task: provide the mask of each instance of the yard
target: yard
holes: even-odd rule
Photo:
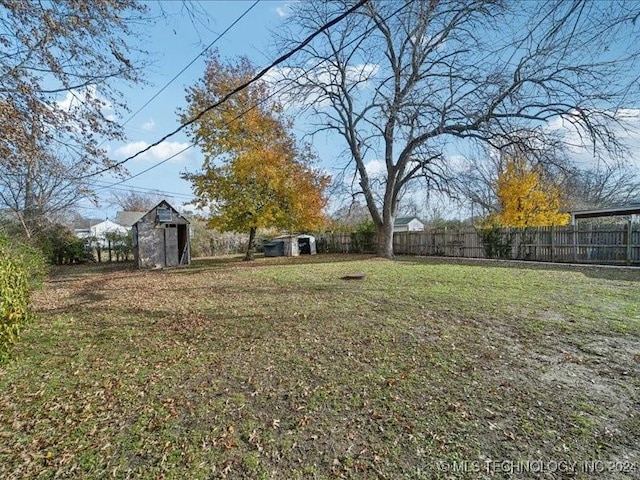
[[[552,478],[640,478],[640,271],[402,258],[394,262],[366,256],[320,256],[291,259],[272,258],[246,263],[231,259],[197,261],[191,268],[144,272],[120,266],[60,267],[34,299],[37,316],[25,331],[11,363],[0,367],[0,478],[316,478],[540,478],[542,469]],[[342,275],[365,272],[364,280],[341,280]]]

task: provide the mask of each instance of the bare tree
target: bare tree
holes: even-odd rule
[[[637,168],[629,165],[617,163],[611,164],[602,162],[590,168],[577,168],[573,173],[565,178],[562,186],[565,193],[567,206],[574,210],[609,207],[640,201],[640,174]]]
[[[581,143],[618,153],[621,149],[612,127],[619,122],[617,110],[634,99],[638,92],[629,73],[637,71],[637,11],[636,4],[624,2],[553,1],[517,2],[458,0],[394,2],[371,0],[362,9],[325,33],[323,41],[314,42],[281,73],[293,96],[313,115],[316,131],[330,131],[343,138],[350,154],[345,161],[351,169],[378,230],[377,254],[389,257],[393,255],[393,225],[400,196],[406,187],[418,177],[430,179],[430,188],[445,188],[452,174],[447,150],[468,143],[488,144],[498,148],[517,144],[523,151],[535,149],[549,141],[570,141],[552,128],[554,120],[565,119]],[[302,2],[295,4],[288,33],[281,34],[281,43],[287,45],[352,4],[349,0],[330,2]],[[386,171],[382,201],[376,202],[366,164],[372,160],[383,161]]]
[[[124,211],[135,211],[142,212],[150,210],[167,197],[160,192],[151,192],[145,193],[134,191],[111,191],[109,203],[112,205],[120,207]]]
[[[626,204],[640,198],[640,174],[635,167],[624,161],[606,160],[601,159],[593,163],[581,163],[573,160],[569,154],[548,144],[545,149],[526,152],[526,158],[529,164],[542,174],[548,184],[557,186],[563,194],[563,206],[565,210],[576,210]],[[463,167],[456,174],[453,183],[452,193],[456,199],[468,202],[476,215],[483,216],[498,212],[500,206],[496,190],[499,173],[505,169],[505,159],[514,153],[507,148],[500,151],[486,146],[468,157]]]
[[[83,163],[78,163],[72,159],[53,156],[45,157],[40,155],[26,157],[23,162],[1,170],[0,181],[0,207],[9,212],[22,228],[23,233],[29,238],[40,230],[49,226],[54,222],[60,221],[70,208],[82,198],[94,199],[86,182],[75,180],[74,176],[82,175],[85,171]]]
[[[343,206],[335,211],[330,217],[339,224],[351,227],[364,222],[370,221],[370,215],[366,206],[365,206],[356,200],[350,204]]]
[[[527,163],[543,174],[547,183],[563,188],[566,179],[576,174],[576,167],[569,158],[562,142],[552,135],[548,135],[545,143],[536,143],[535,139],[531,141],[526,149],[521,149],[522,141],[496,149],[489,144],[481,144],[470,154],[466,155],[455,170],[449,193],[450,197],[462,202],[469,202],[472,206],[474,214],[482,216],[497,212],[499,207],[496,188],[499,173],[504,171],[508,159],[516,157],[526,159]]]
[[[123,139],[122,130],[117,121],[116,113],[127,110],[119,87],[141,81],[140,70],[145,64],[139,52],[131,47],[132,27],[143,21],[146,7],[134,0],[109,0],[98,2],[78,2],[67,0],[52,2],[35,2],[23,0],[3,3],[0,7],[0,125],[3,131],[0,141],[0,195],[3,205],[20,218],[27,234],[40,219],[37,215],[47,212],[54,214],[65,204],[82,197],[87,185],[77,178],[112,164],[102,146],[104,140]]]
[[[112,0],[83,3],[64,1],[47,3],[24,1],[4,3],[0,10],[0,30],[2,41],[2,54],[0,58],[0,110],[3,127],[10,127],[11,135],[2,137],[2,156],[5,161],[21,161],[24,147],[42,148],[46,145],[55,145],[56,149],[84,147],[74,153],[81,156],[78,161],[106,162],[106,157],[96,144],[103,138],[121,138],[120,128],[113,117],[116,111],[127,109],[119,87],[123,82],[139,82],[141,70],[145,64],[141,56],[144,52],[133,50],[128,41],[133,37],[131,26],[142,21],[147,7],[133,0]]]
[[[504,169],[503,158],[500,156],[488,155],[484,156],[472,155],[467,158],[464,168],[460,171],[456,177],[456,194],[457,198],[467,202],[471,207],[473,217],[486,215],[497,212],[499,206],[496,188],[498,173]]]

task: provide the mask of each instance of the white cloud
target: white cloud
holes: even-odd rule
[[[290,13],[287,7],[279,7],[281,6],[275,8],[275,10],[278,16],[282,18],[286,18]]]
[[[156,162],[165,160],[175,155],[177,156],[169,161],[176,163],[184,163],[192,159],[193,149],[188,149],[181,153],[178,153],[190,146],[190,144],[185,142],[175,142],[165,141],[135,158],[137,159],[150,162]],[[123,158],[127,158],[148,147],[149,143],[142,141],[137,141],[126,144],[120,147],[115,150],[115,155]]]
[[[97,94],[96,87],[92,85],[81,89],[71,90],[66,92],[64,97],[60,99],[56,102],[59,108],[67,112],[89,101],[99,101],[102,105],[102,111],[105,116],[110,119],[115,118],[113,114],[113,107],[112,103],[106,100]]]
[[[443,161],[446,165],[448,169],[455,171],[460,171],[464,169],[468,164],[468,160],[464,155],[458,154],[450,154],[446,155]]]
[[[295,2],[291,1],[286,1],[281,5],[276,7],[275,10],[276,14],[281,18],[286,18],[291,15],[292,11],[291,4]]]
[[[93,85],[79,89],[66,91],[64,96],[58,99],[56,103],[58,108],[65,112],[71,112],[75,109],[88,102],[99,102],[101,105],[101,111],[105,118],[111,121],[115,121],[117,118],[114,113],[113,104],[97,94],[96,87]],[[72,128],[80,128],[76,125],[72,125]]]
[[[387,172],[386,169],[386,165],[384,161],[380,160],[371,160],[365,164],[365,168],[369,176],[373,177],[386,176]]]
[[[95,87],[89,87],[81,90],[71,91],[66,91],[65,96],[56,102],[58,107],[62,110],[67,112],[80,105],[92,99],[95,95]]]
[[[141,125],[141,129],[145,131],[152,131],[155,127],[155,122],[152,117],[151,119],[150,117],[149,121],[146,122]]]
[[[75,96],[72,92],[68,91],[65,96],[65,97],[61,99],[56,102],[58,106],[61,110],[68,111],[70,110],[73,105],[77,100]]]
[[[611,123],[610,128],[619,141],[628,149],[625,156],[627,161],[632,164],[640,167],[640,109],[620,109],[616,114],[616,118],[621,124]],[[584,163],[592,163],[596,161],[593,154],[593,147],[588,141],[587,137],[581,138],[569,119],[565,119],[559,117],[550,122],[547,127],[550,130],[561,135],[568,146],[570,155],[577,161]],[[606,154],[604,159],[614,162],[614,159],[607,159]]]

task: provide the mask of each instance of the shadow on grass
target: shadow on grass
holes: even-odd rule
[[[119,262],[117,263],[90,263],[82,264],[60,265],[51,266],[50,268],[48,281],[51,283],[61,283],[76,280],[85,276],[92,276],[98,274],[117,272],[129,272],[137,270],[133,262]]]
[[[479,259],[456,257],[429,257],[398,255],[393,260],[404,264],[429,265],[458,265],[525,270],[578,272],[592,278],[640,282],[640,267],[614,266],[607,265],[551,263],[516,260]],[[276,266],[343,263],[370,260],[378,257],[371,254],[331,254],[321,253],[316,255],[303,255],[296,257],[265,257],[261,254],[256,255],[255,261],[244,261],[244,255],[212,257],[194,259],[190,266],[156,270],[156,273],[182,276],[229,269],[246,269]],[[133,262],[121,262],[119,263],[98,263],[52,266],[49,277],[49,283],[63,283],[77,280],[82,277],[117,272],[129,273],[137,271],[148,272],[150,270],[137,270]]]
[[[285,266],[315,264],[339,263],[368,260],[375,257],[369,254],[317,254],[315,255],[303,255],[296,257],[265,257],[262,255],[257,255],[254,261],[243,261],[244,256],[224,257],[214,257],[195,259],[189,267],[177,269],[165,270],[169,273],[181,275],[186,275],[200,273],[213,270],[219,270],[230,267],[239,268],[255,268],[275,266]]]
[[[287,266],[313,264],[319,264],[342,263],[368,260],[376,257],[370,254],[329,254],[303,255],[296,257],[265,257],[259,253],[253,261],[244,261],[244,255],[212,257],[194,259],[190,266],[153,270],[138,270],[133,262],[109,263],[95,263],[55,266],[51,268],[48,283],[62,283],[75,281],[84,277],[117,272],[155,272],[159,274],[177,275],[181,276],[197,274],[211,271],[242,268],[249,269],[282,265]],[[110,279],[117,279],[117,277],[110,277]]]
[[[488,267],[510,269],[540,271],[554,271],[577,272],[581,273],[588,277],[609,280],[616,280],[640,282],[640,267],[613,266],[607,265],[551,263],[517,260],[485,259],[479,259],[456,257],[429,257],[407,256],[396,256],[394,260],[403,263],[419,265],[458,265],[478,267]]]

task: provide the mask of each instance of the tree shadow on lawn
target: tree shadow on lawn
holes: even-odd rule
[[[78,279],[87,276],[91,276],[97,273],[109,273],[123,271],[135,271],[136,269],[133,262],[129,261],[127,262],[99,263],[69,264],[70,265],[51,265],[49,272],[49,277],[48,281],[51,283],[66,282]]]
[[[360,262],[380,258],[370,254],[329,254],[322,253],[314,255],[302,255],[295,257],[265,257],[261,254],[256,255],[255,261],[244,261],[244,255],[197,258],[193,260],[190,266],[173,267],[157,269],[139,269],[131,262],[104,264],[86,264],[53,266],[47,282],[51,284],[72,282],[98,274],[102,275],[117,272],[126,273],[121,277],[110,277],[109,280],[123,278],[128,274],[137,272],[164,275],[179,276],[199,274],[212,271],[222,271],[232,269],[249,269],[276,266],[288,266],[318,264],[326,264]]]
[[[516,260],[477,259],[454,257],[430,257],[408,256],[397,256],[393,259],[399,262],[420,265],[456,265],[478,267],[489,267],[509,269],[537,271],[552,271],[577,272],[589,277],[607,280],[616,280],[640,282],[640,267],[614,266],[607,265],[550,263]]]
[[[231,267],[248,269],[275,266],[287,266],[317,264],[340,263],[369,260],[377,257],[370,254],[318,254],[314,255],[302,255],[295,257],[265,257],[261,255],[257,255],[254,261],[244,261],[244,256],[224,257],[214,257],[195,259],[190,266],[184,268],[168,269],[163,271],[170,274],[183,275],[195,274],[213,270],[220,270]]]

